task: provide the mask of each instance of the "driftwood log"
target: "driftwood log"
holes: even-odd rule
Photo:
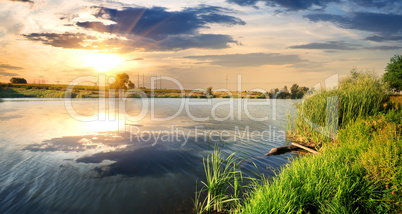
[[[313,144],[305,145],[301,145],[296,143],[292,143],[292,145],[284,146],[280,147],[276,147],[272,149],[266,154],[265,154],[266,156],[277,155],[283,154],[288,152],[295,151],[303,149],[313,153],[316,154],[318,154],[318,152],[313,149],[315,149],[315,145]]]

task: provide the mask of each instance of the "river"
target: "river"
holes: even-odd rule
[[[125,101],[111,99],[100,102],[96,99],[78,99],[74,100],[54,99],[5,99],[0,104],[0,213],[187,213],[191,212],[196,184],[204,179],[203,158],[210,154],[212,145],[218,142],[223,145],[223,153],[228,154],[235,152],[248,160],[241,165],[244,169],[256,171],[252,162],[257,165],[259,172],[269,177],[274,175],[273,170],[277,170],[289,161],[294,155],[290,153],[277,156],[264,156],[271,148],[288,144],[284,132],[287,114],[296,111],[292,105],[295,100],[279,100],[181,99],[129,99]]]

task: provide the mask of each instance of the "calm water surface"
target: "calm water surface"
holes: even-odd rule
[[[290,153],[278,156],[265,157],[264,154],[274,147],[288,144],[284,134],[287,113],[295,111],[290,100],[277,100],[275,104],[249,106],[248,111],[243,109],[243,100],[234,100],[234,105],[230,108],[229,99],[202,100],[190,100],[204,103],[191,105],[171,120],[161,122],[151,117],[160,118],[174,115],[180,108],[181,99],[155,99],[153,107],[149,104],[148,112],[144,118],[138,121],[121,120],[121,115],[117,114],[116,100],[108,100],[107,112],[98,112],[98,101],[94,99],[73,100],[73,107],[77,114],[109,119],[105,121],[82,122],[72,117],[66,110],[64,99],[5,99],[0,105],[0,213],[190,213],[193,206],[192,201],[197,183],[204,179],[202,159],[211,153],[211,145],[216,141],[223,141],[227,144],[223,148],[224,153],[243,152],[238,154],[250,159],[242,164],[245,169],[253,170],[252,160],[258,167],[260,172],[268,176],[273,176],[272,170],[277,170],[292,157]],[[140,99],[130,99],[125,104],[125,108],[129,115],[137,115],[145,104]],[[268,120],[256,121],[250,118],[261,118],[268,116]],[[194,121],[189,115],[199,118],[206,118],[200,121]],[[262,100],[250,100],[254,104],[262,104]],[[224,120],[227,115],[232,116]]]

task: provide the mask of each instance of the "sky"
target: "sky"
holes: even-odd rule
[[[215,89],[227,87],[231,90],[238,89],[238,75],[241,75],[241,90],[283,88],[286,84],[289,88],[294,83],[304,86],[310,87],[335,74],[344,77],[354,68],[363,71],[370,70],[381,76],[390,58],[402,52],[402,3],[398,0],[204,0],[197,1],[183,0],[144,1],[134,0],[115,1],[108,0],[0,0],[0,82],[9,82],[10,77],[23,77],[30,83],[67,83],[82,76],[96,76],[100,74],[111,76],[124,72],[130,75],[130,79],[137,85],[140,74],[140,87],[145,77],[145,87],[149,87],[150,76],[162,76],[176,79],[187,89],[206,88],[210,86]],[[161,88],[173,88],[175,84],[163,80]]]

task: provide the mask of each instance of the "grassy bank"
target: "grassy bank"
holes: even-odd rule
[[[207,96],[204,91],[196,91],[186,90],[182,91],[175,89],[155,89],[153,90],[145,88],[141,88],[133,91],[128,90],[128,98],[141,98],[140,94],[147,97],[164,98],[180,98],[184,97],[191,98],[231,98],[238,98],[238,97],[254,99],[266,99],[265,95],[259,92],[243,92],[240,94],[235,91],[229,93],[225,92],[217,92],[210,96]],[[63,98],[67,87],[67,85],[53,84],[22,84],[0,83],[0,98],[22,98],[26,97],[37,98]],[[72,92],[72,98],[99,98],[99,86],[91,86],[77,85]],[[106,86],[106,97],[109,97],[109,88]],[[118,93],[113,96],[117,97]]]
[[[401,141],[402,125],[402,118],[401,103],[392,103],[385,89],[378,78],[374,75],[366,73],[362,74],[352,72],[352,75],[341,82],[339,89],[320,93],[310,94],[307,100],[298,106],[298,115],[289,131],[290,136],[295,140],[315,143],[320,151],[319,155],[306,155],[294,159],[291,164],[284,166],[277,176],[270,180],[265,180],[257,183],[246,193],[244,199],[233,202],[225,212],[234,213],[402,213],[402,145]]]
[[[197,98],[201,99],[206,98],[234,98],[257,99],[265,99],[267,98],[288,99],[292,98],[290,92],[285,96],[282,94],[273,95],[272,93],[263,93],[259,91],[244,91],[240,92],[234,91],[216,91],[211,95],[207,95],[205,90],[183,90],[183,91],[176,89],[156,89],[152,90],[148,88],[139,88],[127,91],[128,98],[152,97],[159,98]],[[26,97],[39,98],[62,98],[68,85],[56,84],[22,84],[0,83],[0,98],[22,98]],[[99,86],[92,86],[78,85],[75,86],[72,94],[72,98],[99,98]],[[106,87],[106,97],[109,97],[109,87]],[[117,91],[113,97],[119,97],[118,92]]]
[[[40,84],[6,84],[2,83],[4,84],[0,84],[1,89],[0,92],[0,98],[64,98],[67,85]],[[98,87],[94,86],[76,86],[73,91],[72,96],[74,98],[94,98],[99,97]]]
[[[402,205],[402,176],[401,163],[402,147],[400,135],[400,124],[386,121],[384,115],[372,120],[359,120],[344,127],[340,131],[338,140],[332,144],[328,144],[322,147],[320,155],[308,155],[294,160],[288,165],[270,182],[265,182],[255,187],[241,205],[232,212],[237,213],[343,213],[400,213]]]

